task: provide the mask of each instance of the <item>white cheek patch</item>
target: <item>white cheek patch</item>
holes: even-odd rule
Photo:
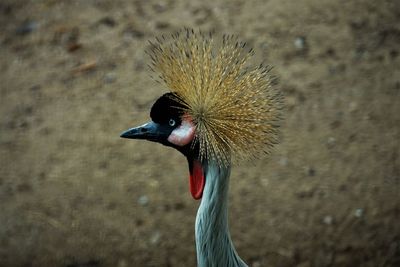
[[[195,127],[191,121],[186,120],[182,120],[182,122],[180,126],[173,130],[167,140],[171,143],[179,146],[183,146],[188,144],[193,140],[195,131]]]

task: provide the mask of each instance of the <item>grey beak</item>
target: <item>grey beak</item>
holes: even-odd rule
[[[159,142],[166,138],[167,138],[170,133],[170,131],[169,131],[163,127],[160,126],[160,124],[155,123],[151,121],[143,125],[137,127],[131,128],[121,133],[120,137],[124,138],[133,139],[146,139],[146,140]]]

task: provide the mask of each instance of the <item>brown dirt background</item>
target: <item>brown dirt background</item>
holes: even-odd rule
[[[188,172],[185,159],[178,152],[154,143],[119,139],[119,132],[146,121],[153,101],[168,89],[151,79],[146,66],[150,61],[145,54],[149,39],[187,27],[237,35],[255,48],[257,60],[273,65],[273,74],[278,77],[277,85],[286,95],[285,121],[282,127],[282,141],[271,155],[256,162],[233,167],[230,196],[230,227],[237,251],[250,266],[312,267],[335,266],[400,267],[400,2],[395,0],[376,1],[286,0],[223,1],[219,0],[193,1],[173,0],[129,1],[95,0],[85,1],[21,1],[1,0],[0,5],[0,119],[0,266],[120,267],[131,266],[195,266],[194,223],[198,203],[192,199],[188,190]]]

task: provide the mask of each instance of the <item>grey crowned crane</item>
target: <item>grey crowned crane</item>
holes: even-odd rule
[[[269,67],[262,64],[256,67],[247,66],[248,61],[254,54],[253,50],[246,48],[246,44],[237,40],[235,36],[225,35],[221,38],[215,38],[211,35],[186,29],[167,37],[156,38],[156,42],[152,43],[149,53],[152,60],[151,67],[171,91],[162,95],[153,105],[150,112],[151,121],[141,126],[129,129],[121,134],[122,138],[143,139],[159,143],[176,149],[185,155],[188,161],[190,177],[190,190],[194,199],[201,199],[195,223],[195,233],[198,267],[208,267],[247,266],[235,250],[228,228],[228,193],[231,165],[241,160],[257,158],[277,143],[279,123],[281,117],[282,97],[278,90],[271,86]]]

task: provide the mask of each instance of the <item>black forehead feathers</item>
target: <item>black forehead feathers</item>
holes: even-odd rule
[[[156,100],[156,101],[153,105],[150,112],[150,116],[153,121],[157,123],[161,123],[166,122],[171,118],[178,119],[183,115],[183,110],[184,106],[182,103],[178,102],[177,98],[179,98],[176,94],[170,93],[166,93]]]

